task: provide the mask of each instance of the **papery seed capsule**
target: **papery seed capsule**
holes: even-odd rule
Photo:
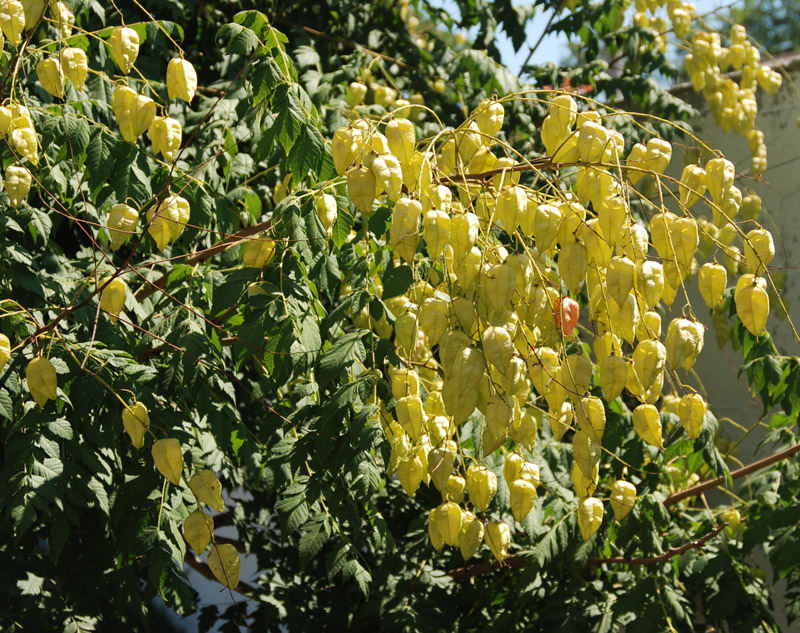
[[[57,400],[57,377],[55,368],[49,359],[38,356],[29,362],[26,368],[26,377],[29,391],[37,404],[40,408],[44,407],[48,400]]]
[[[484,525],[472,513],[464,512],[462,518],[462,522],[461,529],[459,533],[459,549],[465,561],[472,557],[477,551],[483,541],[484,535]]]
[[[634,429],[641,439],[647,443],[659,448],[663,448],[662,429],[659,413],[655,406],[648,404],[642,404],[635,408],[633,412],[633,421]]]
[[[74,47],[69,47],[61,51],[60,56],[60,62],[63,73],[72,83],[76,90],[82,90],[84,86],[85,80],[88,70],[88,63],[86,54],[82,49]]]
[[[496,560],[501,563],[508,555],[508,548],[511,543],[511,534],[509,526],[503,522],[490,522],[486,524],[485,533],[485,541]]]
[[[31,186],[32,180],[30,172],[24,167],[17,165],[11,165],[5,169],[5,176],[4,185],[9,197],[9,204],[16,209],[19,205],[27,196]]]
[[[623,520],[632,509],[635,503],[636,495],[636,487],[628,481],[618,480],[612,485],[610,499],[612,508],[617,521]]]
[[[667,361],[674,369],[681,366],[688,371],[690,370],[703,347],[704,337],[704,328],[701,323],[693,322],[683,318],[676,318],[671,321],[668,328],[665,344],[667,351]]]
[[[48,57],[39,61],[36,67],[36,72],[40,83],[45,90],[54,97],[64,98],[64,90],[63,77],[60,63],[56,58]]]
[[[138,34],[135,30],[125,27],[118,27],[112,32],[110,41],[112,57],[117,65],[124,74],[128,74],[133,67],[137,58],[139,49],[139,38]]]
[[[678,408],[679,416],[681,424],[692,439],[697,439],[702,429],[706,412],[706,405],[703,399],[700,395],[695,393],[686,395],[681,398]]]
[[[169,99],[172,100],[177,96],[189,104],[192,100],[197,88],[197,74],[192,64],[187,60],[180,58],[172,58],[167,67],[166,80]]]
[[[716,263],[706,263],[700,269],[698,275],[698,284],[701,295],[709,308],[713,309],[722,302],[723,294],[727,284],[727,273],[724,267]]]
[[[25,29],[25,13],[23,5],[17,0],[6,0],[0,3],[0,27],[5,36],[9,41],[11,45],[16,46],[22,41],[22,34]]]
[[[117,277],[113,279],[107,278],[101,279],[99,283],[99,287],[104,287],[100,294],[100,308],[114,315],[116,315],[123,309],[127,292],[127,286],[123,280]]]
[[[586,497],[579,500],[578,505],[578,521],[582,537],[584,541],[588,541],[597,531],[602,524],[603,516],[603,506],[601,501],[593,497]]]

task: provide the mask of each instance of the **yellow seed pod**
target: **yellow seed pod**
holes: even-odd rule
[[[636,267],[633,261],[624,256],[616,256],[611,259],[608,265],[606,283],[608,292],[610,296],[618,305],[622,306],[633,288],[636,275]]]
[[[2,370],[10,359],[11,354],[11,350],[10,341],[6,335],[0,333],[0,372]]]
[[[34,129],[30,127],[18,127],[12,131],[11,138],[14,150],[21,156],[31,161],[34,165],[38,164],[38,140]]]
[[[497,313],[501,313],[508,309],[516,287],[516,272],[513,267],[507,264],[496,264],[490,267],[483,281],[485,292],[489,307]]]
[[[180,444],[178,440],[174,438],[163,438],[155,442],[151,451],[154,462],[157,469],[165,478],[175,485],[180,484],[183,467],[183,456]]]
[[[610,499],[612,508],[617,521],[622,521],[633,508],[636,500],[636,487],[628,481],[618,480],[612,485]]]
[[[607,356],[601,361],[599,370],[600,378],[600,384],[606,399],[610,403],[621,395],[627,381],[628,369],[628,365],[624,359],[618,356],[612,354]]]
[[[540,394],[544,394],[548,383],[556,376],[559,364],[559,357],[557,352],[551,348],[547,347],[542,347],[533,350],[528,360],[529,375],[535,390]]]
[[[441,550],[445,543],[443,538],[439,532],[437,523],[436,521],[438,508],[434,508],[429,512],[428,523],[428,532],[431,543],[435,550],[437,551]]]
[[[761,210],[761,199],[756,193],[751,193],[743,197],[740,209],[742,220],[751,220],[756,221]]]
[[[773,239],[771,233],[764,229],[754,229],[746,234],[744,242],[744,255],[748,270],[758,274],[762,274],[767,266],[773,259],[775,255],[775,249]]]
[[[40,60],[36,67],[37,78],[44,89],[53,96],[59,98],[64,98],[64,91],[63,76],[60,63],[57,58],[51,57]]]
[[[503,471],[503,477],[509,487],[515,480],[520,479],[520,475],[522,468],[522,464],[526,462],[525,458],[520,454],[515,452],[506,455],[504,460]]]
[[[333,225],[336,224],[336,219],[339,215],[339,209],[335,199],[330,193],[323,193],[318,195],[314,199],[314,207],[317,211],[317,215],[325,230],[329,235],[333,229]]]
[[[700,395],[696,394],[688,394],[682,397],[678,406],[678,413],[681,424],[684,428],[691,439],[697,439],[702,429],[706,412],[706,405],[703,399]]]
[[[495,136],[502,127],[504,116],[504,109],[502,104],[492,99],[484,99],[475,110],[474,115],[475,122],[482,133],[488,136]]]
[[[479,510],[486,511],[497,491],[497,478],[494,472],[483,466],[473,464],[467,470],[467,488],[471,502]]]
[[[605,408],[601,399],[594,396],[581,398],[575,409],[576,417],[581,429],[585,431],[597,442],[601,442],[606,424]]]
[[[189,487],[199,503],[203,503],[215,510],[219,512],[224,512],[224,501],[222,495],[222,484],[217,478],[211,470],[205,469],[194,474],[189,482]]]
[[[579,430],[573,437],[573,448],[574,460],[585,476],[590,477],[593,470],[599,463],[601,452],[601,446],[599,442],[592,438],[591,434],[585,430]]]
[[[619,227],[617,233],[615,246],[617,255],[624,255],[635,262],[640,263],[646,259],[648,248],[648,235],[647,230],[641,224],[632,224],[626,223]]]
[[[667,357],[667,352],[665,347],[659,340],[643,340],[636,347],[633,354],[633,367],[639,382],[645,391],[649,389],[657,382],[664,370]]]
[[[26,168],[18,165],[11,165],[5,169],[4,185],[9,197],[9,203],[13,208],[17,208],[22,201],[26,198],[30,189],[32,180],[30,173]]]
[[[510,434],[513,440],[530,451],[532,451],[535,444],[539,427],[542,421],[543,412],[539,409],[531,407],[525,407],[518,419],[513,419]]]
[[[360,82],[353,81],[349,84],[348,107],[352,109],[362,104],[368,90],[367,86]]]
[[[450,546],[458,546],[459,535],[461,527],[462,517],[462,510],[455,502],[446,502],[435,508],[434,522],[435,528],[438,532],[444,543]]]
[[[465,561],[472,557],[477,551],[484,539],[484,524],[472,514],[468,512],[463,512],[461,528],[459,534],[459,549]]]
[[[556,415],[551,414],[548,419],[554,437],[558,442],[564,435],[572,426],[574,415],[572,404],[568,401],[562,403]]]
[[[434,485],[440,492],[444,490],[452,473],[458,449],[457,444],[453,441],[448,441],[439,446],[435,447],[430,450],[427,455],[427,470]]]
[[[540,252],[544,252],[553,247],[558,236],[558,230],[562,220],[562,213],[557,207],[549,204],[538,204],[535,210],[532,230],[532,234],[535,240],[536,245]]]
[[[595,163],[599,162],[603,159],[603,155],[611,139],[610,131],[597,122],[592,121],[588,121],[580,126],[580,130],[577,143],[581,162],[588,163]]]
[[[100,280],[99,287],[104,287],[100,294],[100,308],[109,313],[116,315],[123,309],[127,292],[127,286],[123,280],[117,277],[113,279],[107,277]]]
[[[579,500],[578,505],[578,521],[582,537],[584,541],[588,541],[597,531],[602,524],[603,516],[603,505],[601,501],[593,497],[584,497]]]
[[[86,54],[82,49],[74,47],[69,47],[62,50],[60,54],[60,63],[64,76],[71,81],[76,90],[82,90],[88,70],[88,63]]]
[[[22,39],[22,34],[25,29],[25,12],[22,3],[17,0],[6,0],[0,3],[0,28],[12,46],[18,45]]]
[[[579,292],[581,284],[585,277],[588,263],[588,257],[584,245],[578,242],[571,242],[562,246],[558,261],[559,265],[559,273],[567,288],[571,293],[576,294]]]
[[[545,386],[544,395],[551,413],[558,413],[562,408],[563,403],[567,397],[567,391],[563,385],[563,381],[562,377],[565,370],[563,367],[558,367],[554,375]]]
[[[401,164],[407,164],[411,162],[414,152],[416,143],[414,126],[412,122],[404,118],[393,118],[386,126],[386,136],[389,148],[392,154],[398,158]]]
[[[409,263],[413,262],[419,243],[419,224],[422,207],[419,201],[404,197],[396,202],[392,215],[390,230],[390,242],[392,250],[398,254],[402,259]]]
[[[144,443],[144,437],[150,425],[148,410],[144,404],[140,402],[135,402],[134,404],[124,409],[122,413],[122,417],[123,425],[130,438],[134,448],[138,449],[142,447]]]
[[[27,30],[31,30],[39,22],[48,3],[47,0],[23,0],[22,5],[24,10],[25,28]]]
[[[715,202],[720,203],[726,195],[728,191],[733,185],[735,174],[735,169],[733,163],[723,157],[709,160],[706,165],[706,185]]]
[[[670,236],[674,250],[674,256],[684,278],[691,266],[692,260],[699,244],[699,236],[697,223],[692,217],[682,217],[672,222],[669,227]]]
[[[658,410],[652,404],[642,404],[635,408],[633,412],[633,421],[634,429],[641,439],[647,443],[658,448],[663,448],[662,430],[662,426]]]
[[[163,250],[166,246],[173,238],[173,230],[172,226],[179,222],[179,212],[176,204],[170,204],[168,200],[164,200],[159,204],[157,208],[151,207],[146,216],[148,223],[147,231],[153,237],[159,250]]]
[[[374,158],[372,162],[371,168],[376,180],[376,195],[385,191],[390,200],[396,202],[402,197],[402,183],[403,177],[402,168],[397,158],[390,154],[382,154]]]
[[[649,169],[646,161],[647,149],[645,145],[637,142],[632,148],[626,161],[626,174],[632,185],[636,185],[639,181],[647,175],[644,170]]]
[[[422,405],[421,399],[417,396],[406,396],[397,400],[395,411],[398,421],[410,437],[413,442],[417,442],[421,439],[422,432],[425,426],[425,416]]]
[[[555,121],[559,128],[564,130],[572,128],[576,121],[577,117],[577,105],[574,99],[568,94],[556,95],[551,101],[549,108],[549,114]]]
[[[353,128],[345,127],[337,129],[334,133],[331,146],[331,151],[335,169],[338,175],[344,175],[358,154],[359,146]]]
[[[367,214],[371,213],[376,191],[376,179],[374,174],[371,169],[362,165],[348,172],[347,177],[347,192],[357,209],[363,213]]]
[[[501,563],[508,555],[508,549],[511,543],[511,532],[509,526],[505,523],[496,521],[487,523],[485,529],[485,541],[496,560]]]
[[[189,61],[179,58],[172,58],[167,67],[166,80],[169,99],[172,100],[177,96],[188,103],[192,100],[197,88],[197,75],[193,66]]]
[[[507,188],[499,193],[495,210],[495,215],[509,235],[512,235],[519,225],[521,216],[526,211],[528,200],[525,190],[521,187],[515,185]]]
[[[678,218],[673,213],[665,211],[654,215],[650,221],[650,238],[652,243],[662,260],[670,260],[674,259],[674,250],[670,239],[669,226]]]
[[[492,178],[492,183],[495,189],[499,191],[518,184],[520,179],[520,172],[512,169],[516,164],[515,159],[508,157],[502,157],[497,159],[494,165],[494,169],[503,169],[501,173],[495,174]]]
[[[656,340],[660,339],[661,333],[661,317],[659,313],[654,311],[647,311],[641,316],[636,335],[639,340]]]
[[[466,482],[464,478],[458,475],[450,475],[444,487],[441,491],[443,501],[452,501],[459,504],[462,503],[465,497],[466,489]]]
[[[484,142],[477,124],[473,121],[455,131],[455,142],[457,154],[463,164],[467,164],[478,150],[483,146]]]
[[[676,318],[671,321],[668,327],[665,344],[667,351],[667,360],[672,368],[683,367],[686,371],[690,370],[703,347],[704,339],[704,328],[702,324],[682,318]]]
[[[419,455],[414,453],[399,461],[397,468],[398,478],[405,492],[412,498],[423,480],[425,472],[422,461]]]
[[[664,292],[664,269],[660,262],[648,260],[639,265],[636,275],[636,290],[644,302],[645,307],[649,310],[655,307]]]
[[[734,295],[737,314],[745,327],[754,335],[757,336],[764,330],[769,313],[769,296],[763,285],[756,283],[750,285],[746,285],[742,288],[737,290]]]
[[[139,49],[139,36],[135,30],[125,27],[118,27],[112,33],[110,39],[111,53],[115,62],[122,72],[127,75],[133,67],[137,58]]]
[[[73,27],[75,22],[75,17],[74,15],[67,5],[60,1],[54,2],[51,0],[50,4],[52,17],[62,38],[67,38],[71,36]]]
[[[706,190],[706,173],[704,169],[697,165],[687,165],[683,170],[679,186],[679,199],[682,206],[687,210],[702,197]]]
[[[574,400],[586,393],[592,381],[592,371],[593,365],[589,358],[578,354],[574,354],[567,357],[561,369],[560,377],[560,381],[570,398]]]
[[[151,123],[149,127],[148,133],[151,139],[154,154],[161,152],[167,161],[172,161],[180,148],[182,140],[182,129],[179,121],[170,117],[156,117]]]
[[[133,142],[148,130],[155,117],[156,111],[155,102],[151,99],[143,95],[138,95],[134,104],[129,112],[128,121],[130,125],[120,128],[124,139],[130,142]]]
[[[606,358],[610,354],[621,354],[621,345],[618,337],[610,332],[604,332],[604,333],[596,337],[593,344],[593,349],[599,362]]]
[[[276,244],[275,240],[267,237],[254,236],[248,239],[243,250],[243,266],[247,268],[264,268],[271,262],[274,256]]]
[[[420,309],[418,321],[421,329],[426,335],[427,342],[430,347],[437,344],[441,339],[448,327],[450,309],[448,303],[438,298],[428,298],[423,303]]]
[[[402,367],[400,368],[394,368],[390,369],[390,384],[393,397],[397,399],[410,395],[419,396],[419,376],[417,372],[412,369]]]
[[[599,268],[606,268],[611,260],[613,247],[605,238],[600,229],[598,220],[594,218],[589,220],[583,225],[579,231],[579,235],[584,243],[589,263]]]
[[[241,559],[234,545],[227,543],[222,545],[213,544],[207,558],[208,565],[217,580],[223,585],[231,589],[238,587],[241,567]]]
[[[576,495],[580,497],[588,497],[595,491],[599,478],[599,466],[595,465],[589,476],[586,476],[578,466],[577,463],[573,463],[571,471],[571,476],[574,490]]]
[[[29,391],[40,408],[44,407],[48,400],[57,400],[57,377],[55,368],[49,360],[40,356],[38,356],[29,362],[26,368],[26,375]]]
[[[535,487],[529,482],[522,479],[518,479],[511,484],[509,488],[509,504],[511,507],[513,515],[518,522],[522,522],[532,509],[536,498],[536,494]]]
[[[698,284],[701,295],[709,308],[713,309],[721,303],[727,283],[727,273],[724,267],[716,263],[706,263],[700,269],[698,273]]]
[[[423,222],[424,236],[430,257],[436,259],[443,253],[451,235],[451,220],[449,215],[444,211],[436,209],[432,209],[424,215]]]
[[[453,256],[455,261],[459,262],[463,260],[471,250],[476,242],[480,231],[480,222],[478,217],[474,213],[468,212],[454,215],[451,220],[451,229],[450,242],[453,249]]]
[[[213,518],[198,508],[190,514],[184,521],[183,530],[184,538],[193,550],[198,554],[205,552],[213,537]]]
[[[482,334],[483,347],[484,355],[487,361],[493,365],[502,373],[506,371],[514,357],[515,349],[512,338],[509,333],[505,328],[501,327],[489,326]]]
[[[114,90],[112,97],[112,109],[118,122],[125,116],[128,111],[132,109],[135,105],[138,94],[130,87],[122,85],[118,85]]]

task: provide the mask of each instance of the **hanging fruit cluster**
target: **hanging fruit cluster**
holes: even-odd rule
[[[679,183],[664,175],[673,153],[670,142],[654,137],[627,150],[624,137],[590,107],[581,107],[570,94],[553,95],[540,132],[549,163],[514,157],[497,138],[506,114],[502,101],[486,99],[457,130],[444,130],[432,141],[418,142],[413,121],[393,115],[381,123],[359,118],[334,133],[332,158],[356,210],[370,216],[377,203],[392,207],[388,239],[396,263],[414,269],[416,282],[406,294],[384,300],[390,315],[375,320],[366,309],[355,322],[393,340],[401,363],[387,369],[392,399],[381,403],[384,428],[393,448],[387,468],[412,497],[422,484],[435,487],[443,502],[429,512],[429,532],[434,547],[458,547],[467,559],[485,542],[500,562],[511,546],[511,525],[493,510],[500,462],[514,520],[521,523],[533,508],[541,481],[535,461],[537,439],[545,423],[573,458],[572,476],[581,535],[588,540],[604,521],[603,497],[610,500],[616,519],[621,521],[635,504],[636,486],[623,479],[600,491],[600,468],[605,460],[602,447],[607,404],[623,396],[632,409],[633,428],[644,443],[663,449],[664,437],[658,407],[663,395],[678,402],[676,413],[690,439],[700,436],[706,413],[706,401],[681,382],[678,370],[690,372],[704,345],[704,327],[689,313],[662,324],[662,315],[685,290],[693,275],[708,306],[718,307],[728,286],[727,269],[710,260],[698,270],[696,255],[706,242],[750,271],[738,279],[734,302],[742,323],[754,334],[761,333],[769,310],[763,274],[774,253],[771,236],[760,227],[746,234],[731,220],[742,201],[731,162],[721,156],[685,169]],[[702,198],[715,209],[714,221],[733,235],[722,241],[708,220],[699,221],[688,211]],[[316,207],[326,228],[335,219],[319,194]],[[647,199],[634,187],[646,177],[658,192]],[[744,239],[745,255],[741,258],[730,245],[738,234]],[[480,429],[477,444],[463,430],[467,424]],[[632,211],[631,199],[640,200],[644,213]],[[586,306],[581,328],[579,297]],[[373,279],[376,294],[381,294],[380,281]]]

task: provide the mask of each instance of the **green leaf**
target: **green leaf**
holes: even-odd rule
[[[413,274],[409,266],[405,265],[401,265],[390,269],[385,272],[382,279],[383,289],[382,299],[384,300],[401,295],[409,289],[413,283]]]
[[[321,387],[325,386],[339,374],[346,374],[355,360],[364,360],[366,352],[362,340],[367,331],[362,330],[346,334],[337,340],[330,349],[325,352],[320,359],[318,371],[318,381]]]

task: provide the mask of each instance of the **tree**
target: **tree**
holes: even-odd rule
[[[750,0],[745,0],[742,7],[732,7],[730,13],[730,19],[734,22],[745,26],[751,38],[762,46],[772,55],[797,51],[800,46],[800,33],[797,29],[798,19],[800,19],[800,5],[796,2],[776,2],[769,0],[765,2],[754,2]]]
[[[4,104],[0,109],[5,174],[0,398],[3,630],[82,631],[147,626],[153,599],[182,614],[201,609],[201,630],[379,629],[416,631],[559,628],[608,631],[636,621],[635,630],[776,629],[770,587],[750,557],[757,546],[766,550],[774,574],[790,579],[788,616],[798,617],[797,467],[798,358],[779,356],[765,328],[772,282],[772,237],[758,225],[758,199],[740,194],[731,164],[709,147],[675,179],[665,168],[693,110],[652,81],[653,73],[675,76],[665,56],[667,30],[689,37],[694,12],[689,4],[643,5],[628,25],[622,3],[536,3],[553,15],[546,31],[578,34],[589,53],[607,49],[616,72],[601,60],[570,67],[526,67],[518,78],[501,66],[494,33],[504,28],[518,48],[531,13],[506,2],[459,2],[460,18],[430,3],[284,2],[263,13],[253,3],[123,2],[114,6],[8,1],[0,16]],[[697,283],[718,324],[744,351],[743,369],[770,416],[767,457],[732,471],[715,441],[718,423],[689,372],[705,338],[686,289]],[[733,28],[725,53],[713,33],[695,29],[687,69],[723,125],[748,136],[756,176],[766,170],[766,149],[755,125],[756,89],[778,90],[781,77],[761,65],[744,32]],[[184,575],[184,564],[228,587],[229,608],[202,605]],[[258,564],[257,578],[238,577],[244,552]],[[705,492],[726,489],[730,502],[711,508]],[[728,65],[744,69],[739,86],[721,74]],[[706,217],[694,205],[702,197],[713,212]]]

